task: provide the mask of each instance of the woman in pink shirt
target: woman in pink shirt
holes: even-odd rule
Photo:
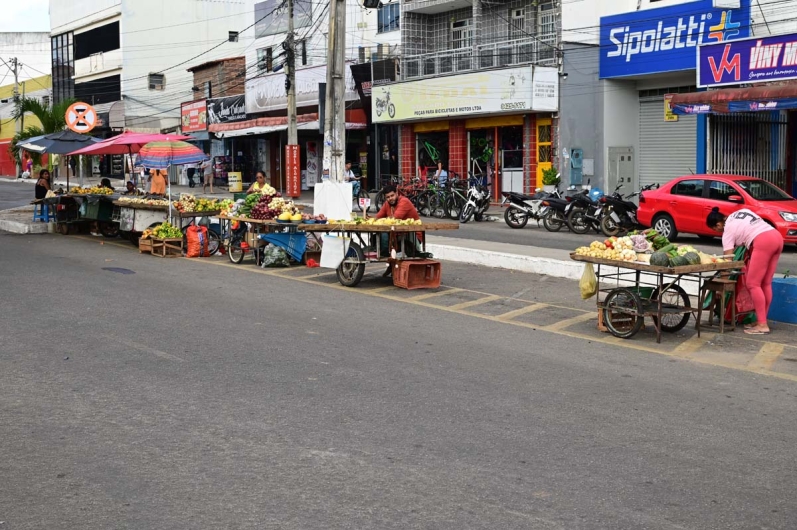
[[[741,209],[725,217],[716,206],[707,216],[707,225],[712,229],[722,233],[722,242],[725,255],[733,255],[736,246],[744,245],[752,252],[745,280],[754,304],[757,322],[745,328],[746,334],[768,334],[770,330],[767,321],[767,316],[772,300],[772,282],[778,261],[783,249],[784,242],[781,234],[759,216],[747,209]]]

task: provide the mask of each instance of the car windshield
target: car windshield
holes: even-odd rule
[[[737,184],[756,200],[763,201],[789,201],[795,199],[777,187],[763,180],[746,180],[744,181],[736,181]]]

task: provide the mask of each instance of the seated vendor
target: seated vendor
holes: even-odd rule
[[[46,169],[41,169],[40,171],[39,178],[35,186],[35,199],[44,199],[49,191],[51,190],[50,176],[50,172]]]
[[[101,180],[100,187],[103,188],[107,188],[113,191],[115,189],[111,186],[111,182],[108,178],[104,178]]]
[[[264,171],[257,171],[256,176],[256,181],[247,189],[247,193],[261,192],[266,185],[266,177]]]
[[[149,179],[151,183],[150,192],[151,195],[164,195],[167,193],[166,180],[167,173],[165,170],[151,169]]]
[[[133,181],[127,181],[126,186],[126,191],[122,193],[125,195],[136,195],[138,192]]]
[[[376,219],[385,218],[392,218],[402,220],[410,219],[419,220],[420,218],[417,210],[413,204],[407,197],[399,195],[395,185],[388,185],[383,188],[383,193],[385,198],[385,202],[382,207],[376,215]],[[409,255],[413,255],[418,251],[417,243],[423,240],[423,233],[417,232],[413,240],[407,233],[404,240],[405,244],[405,251]],[[384,253],[389,252],[389,234],[384,233],[380,235],[380,250]],[[392,264],[390,264],[383,275],[386,277],[392,275]]]

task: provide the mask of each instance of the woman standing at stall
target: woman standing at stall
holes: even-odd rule
[[[167,190],[166,185],[166,177],[167,173],[166,170],[150,169],[150,179],[151,183],[150,192],[151,195],[165,195]]]
[[[781,234],[760,217],[748,209],[741,209],[725,217],[716,206],[709,214],[706,221],[709,228],[722,233],[722,242],[725,255],[733,255],[736,247],[742,245],[746,246],[751,255],[745,278],[745,282],[753,301],[757,322],[745,327],[744,333],[757,335],[768,334],[770,330],[767,321],[767,316],[772,300],[772,282],[784,243]]]

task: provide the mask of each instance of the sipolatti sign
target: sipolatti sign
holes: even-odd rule
[[[742,0],[739,9],[723,9],[714,7],[713,0],[701,0],[668,7],[630,12],[601,18],[600,33],[600,78],[614,78],[694,69],[696,65],[696,50],[699,45],[725,42],[749,37],[750,13],[750,0]]]

